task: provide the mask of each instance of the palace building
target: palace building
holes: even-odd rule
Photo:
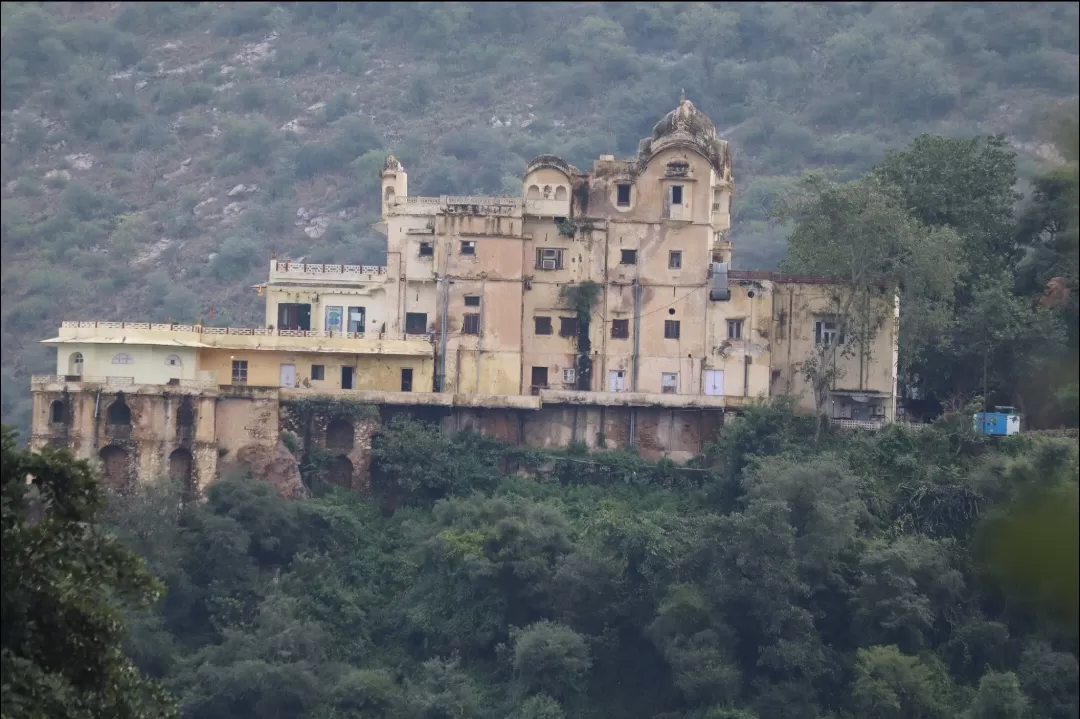
[[[326,428],[298,427],[288,408],[308,396],[374,404],[384,414],[408,410],[458,428],[469,427],[530,446],[629,447],[648,455],[685,459],[698,453],[725,417],[758,398],[792,396],[808,412],[816,405],[801,369],[818,344],[837,332],[831,309],[836,284],[822,278],[735,269],[729,223],[735,188],[730,150],[708,118],[685,99],[640,142],[636,158],[599,157],[587,172],[547,154],[526,166],[519,197],[410,197],[406,169],[391,155],[380,172],[382,216],[377,228],[388,238],[386,266],[306,264],[272,257],[266,282],[256,287],[266,305],[264,327],[224,328],[131,322],[65,321],[56,337],[44,341],[58,348],[56,376],[34,377],[33,444],[69,444],[78,456],[100,458],[114,483],[169,472],[202,487],[249,445],[274,446],[285,428],[324,446]],[[867,340],[837,360],[840,371],[828,399],[833,418],[874,423],[891,421],[896,408],[898,304],[882,297],[887,322]],[[366,480],[365,450],[354,421],[352,448],[342,452],[341,482],[360,489]]]

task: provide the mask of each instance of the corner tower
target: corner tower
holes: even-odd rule
[[[383,221],[387,218],[389,207],[393,205],[397,198],[406,198],[408,194],[408,179],[406,171],[399,161],[392,154],[387,156],[380,174],[381,184],[381,204]]]

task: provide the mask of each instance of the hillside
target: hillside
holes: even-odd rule
[[[214,315],[213,324],[252,323],[262,314],[249,285],[263,277],[271,251],[322,261],[381,263],[381,239],[370,227],[377,217],[377,169],[388,150],[403,160],[416,194],[517,192],[518,177],[531,156],[552,151],[584,167],[601,153],[628,154],[684,90],[733,144],[738,191],[733,233],[738,265],[771,266],[784,254],[784,237],[766,222],[773,198],[806,168],[833,167],[854,177],[923,131],[952,136],[1002,132],[1021,154],[1022,177],[1053,156],[1042,130],[1047,115],[1078,92],[1077,4],[854,3],[850,4],[456,3],[24,3],[3,5],[2,146],[2,418],[24,428],[28,425],[30,373],[50,371],[52,353],[38,343],[64,318],[132,318],[181,321]]]

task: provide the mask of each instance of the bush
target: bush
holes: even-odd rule
[[[245,276],[260,255],[258,244],[252,238],[244,236],[233,236],[226,239],[218,249],[217,254],[212,263],[212,271],[215,277],[221,280],[232,280]]]
[[[234,37],[258,31],[269,29],[270,25],[267,16],[269,8],[265,3],[251,2],[231,6],[217,19],[212,28],[215,35],[222,37]]]

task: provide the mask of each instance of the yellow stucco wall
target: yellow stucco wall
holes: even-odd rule
[[[73,357],[77,352],[83,356],[82,375],[93,377],[133,377],[136,384],[165,384],[171,379],[194,379],[196,370],[196,354],[194,349],[187,347],[177,347],[125,344],[64,343],[57,345],[56,375],[77,374]],[[129,365],[113,362],[119,355],[127,355],[133,360]],[[168,360],[180,364],[167,364]]]
[[[342,366],[353,367],[353,390],[401,391],[402,369],[408,368],[413,370],[412,391],[431,391],[433,379],[433,363],[430,357],[306,352],[227,349],[202,349],[199,354],[199,367],[215,373],[220,384],[233,384],[232,371],[234,361],[247,361],[247,386],[281,387],[283,365],[293,365],[295,378],[294,387],[309,387],[314,389],[341,390]],[[317,380],[312,378],[312,365],[323,366],[324,380]]]

